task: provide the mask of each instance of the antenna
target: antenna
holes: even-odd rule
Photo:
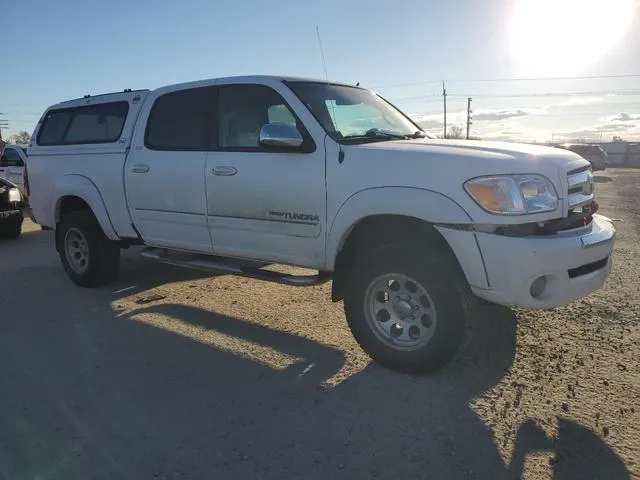
[[[324,52],[320,34],[319,29],[319,28],[316,24],[316,31],[320,49],[323,65],[325,76],[327,83],[328,84],[329,84],[329,80],[327,70]]]
[[[323,47],[319,30],[319,28],[316,24],[316,29],[317,37],[320,49],[327,86],[328,90],[330,84],[328,75]],[[337,125],[334,102],[331,102],[331,109],[330,118],[332,115],[332,121],[334,125],[334,129],[336,129]],[[341,165],[344,160],[344,152],[341,145],[339,143],[339,151],[338,160]]]

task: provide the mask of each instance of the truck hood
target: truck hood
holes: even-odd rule
[[[393,140],[354,145],[343,145],[344,159],[329,182],[350,191],[389,187],[407,187],[435,192],[456,202],[475,220],[487,223],[520,223],[544,221],[565,216],[568,192],[568,175],[573,171],[590,165],[588,161],[573,152],[551,147],[504,142],[449,140],[416,139],[412,140]],[[476,177],[511,174],[537,174],[543,176],[553,183],[559,199],[559,205],[557,211],[518,216],[508,216],[490,215],[476,204],[464,189],[465,182]]]
[[[539,145],[494,141],[485,141],[430,139],[418,139],[414,140],[396,140],[366,144],[360,146],[368,149],[399,153],[404,152],[411,154],[421,153],[436,157],[446,157],[450,159],[472,159],[476,161],[485,161],[493,165],[510,164],[511,168],[523,168],[530,170],[539,167],[552,165],[563,170],[568,170],[588,165],[590,164],[576,153],[561,149]]]

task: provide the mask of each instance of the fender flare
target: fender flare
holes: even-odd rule
[[[80,198],[88,204],[99,223],[106,236],[111,240],[120,240],[112,223],[103,199],[96,185],[87,176],[76,174],[69,174],[58,178],[54,185],[54,189],[57,194],[51,208],[53,213],[52,217],[57,225],[60,219],[60,208],[62,201],[65,197],[74,196]]]
[[[433,224],[473,224],[473,218],[457,202],[442,194],[434,191],[412,187],[374,187],[357,192],[343,202],[332,222],[327,238],[325,256],[325,268],[333,272],[335,260],[339,251],[351,230],[362,220],[370,216],[387,214],[392,215],[399,215],[417,218]]]

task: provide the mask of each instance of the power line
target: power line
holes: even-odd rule
[[[462,98],[474,97],[485,98],[518,98],[549,97],[594,96],[598,95],[611,96],[640,96],[640,90],[624,91],[614,91],[609,90],[605,91],[566,92],[542,93],[505,94],[480,94],[458,93],[448,93],[447,97]],[[439,94],[429,94],[425,95],[420,95],[395,98],[392,101],[397,102],[410,101],[434,98],[442,96]]]
[[[502,78],[488,78],[466,79],[447,79],[444,81],[450,83],[493,82],[509,82],[532,81],[558,81],[575,80],[598,79],[636,78],[640,78],[640,74],[620,74],[616,75],[600,75],[580,76],[558,77],[524,77]],[[440,83],[442,80],[427,80],[422,81],[394,84],[381,85],[370,87],[371,88],[386,88],[412,86],[430,84]]]

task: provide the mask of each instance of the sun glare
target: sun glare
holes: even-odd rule
[[[634,11],[634,0],[515,0],[510,13],[508,28],[510,54],[522,71],[541,74],[577,74],[601,59],[617,45],[628,30]]]

